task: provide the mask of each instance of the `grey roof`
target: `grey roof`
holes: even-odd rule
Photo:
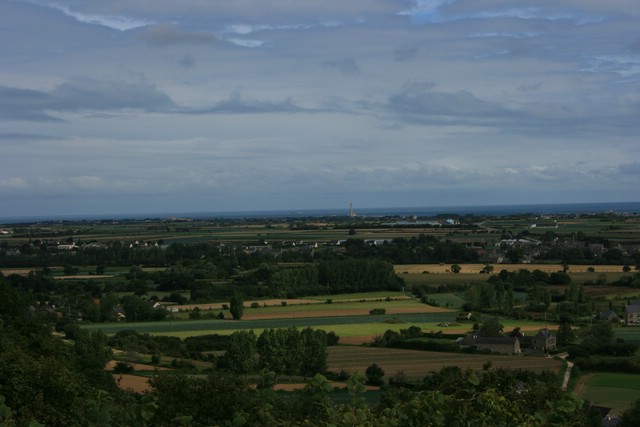
[[[553,335],[547,328],[539,330],[536,336],[538,338],[548,338],[553,337]]]
[[[632,305],[627,305],[625,308],[625,312],[628,313],[640,313],[640,304],[630,304]]]
[[[606,319],[612,316],[616,316],[617,318],[617,314],[615,311],[611,310],[607,310],[600,313],[600,315],[601,317]]]
[[[513,345],[518,339],[514,337],[482,337],[478,336],[475,340],[476,344],[492,344],[509,345]]]

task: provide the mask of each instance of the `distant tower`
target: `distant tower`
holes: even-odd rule
[[[349,212],[348,216],[351,217],[355,217],[356,215],[352,207],[352,203],[351,202],[349,208]]]

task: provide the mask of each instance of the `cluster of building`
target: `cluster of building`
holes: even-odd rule
[[[624,316],[622,319],[615,311],[610,309],[600,313],[600,320],[607,321],[615,323],[623,323],[628,326],[633,326],[640,325],[640,301],[630,301],[625,305]]]
[[[537,335],[527,336],[521,333],[514,336],[492,337],[487,337],[481,336],[476,333],[468,334],[458,340],[458,344],[463,348],[475,347],[479,350],[487,350],[495,353],[508,354],[521,354],[526,352],[533,353],[548,353],[556,349],[556,336],[545,328],[538,331]]]

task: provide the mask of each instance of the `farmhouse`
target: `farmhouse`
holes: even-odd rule
[[[551,351],[556,349],[556,338],[549,330],[545,328],[538,331],[538,333],[533,337],[532,342],[532,349],[546,352]]]
[[[640,325],[640,301],[634,301],[626,305],[625,310],[624,318],[625,322],[625,325]]]
[[[469,334],[460,340],[460,347],[475,347],[481,350],[490,350],[491,352],[507,354],[521,354],[520,340],[516,337],[483,337],[476,334]]]
[[[616,323],[620,322],[620,319],[616,312],[612,310],[607,310],[605,311],[600,313],[600,319],[606,321]]]

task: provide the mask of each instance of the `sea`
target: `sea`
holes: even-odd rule
[[[609,212],[624,215],[640,215],[640,202],[602,202],[598,203],[538,204],[491,205],[406,207],[362,208],[354,207],[354,213],[360,217],[432,217],[446,215],[465,215],[469,214],[491,216],[503,216],[517,214],[549,215],[558,214],[596,214]],[[205,212],[165,212],[149,213],[62,215],[14,216],[0,217],[0,224],[32,223],[37,222],[60,221],[71,221],[128,220],[163,219],[172,218],[202,220],[207,219],[235,219],[282,218],[298,218],[344,216],[349,215],[349,209],[335,209],[269,210]]]

